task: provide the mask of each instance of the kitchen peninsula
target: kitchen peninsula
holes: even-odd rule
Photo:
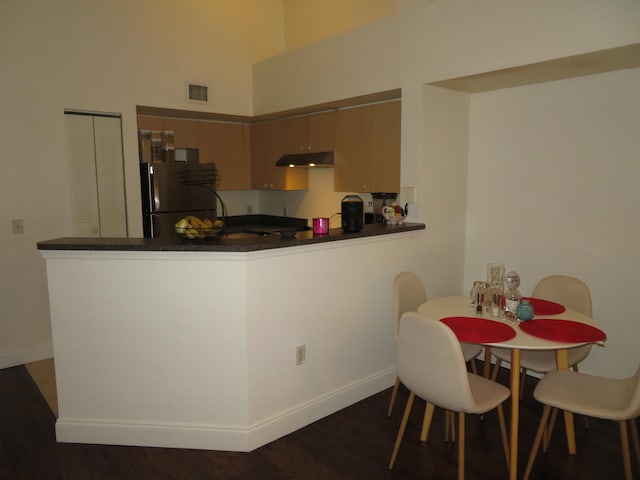
[[[399,271],[411,269],[426,226],[409,223],[400,226],[366,225],[361,232],[344,234],[339,228],[322,237],[303,230],[290,239],[274,235],[222,239],[218,241],[190,242],[180,240],[63,238],[41,242],[37,245],[46,260],[59,407],[56,433],[58,441],[71,442],[250,451],[392,385],[395,378],[395,352],[392,321],[392,280]]]

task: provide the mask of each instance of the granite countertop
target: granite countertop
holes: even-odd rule
[[[421,223],[405,223],[401,225],[371,224],[364,225],[363,231],[352,233],[344,233],[341,228],[330,229],[329,234],[323,235],[314,235],[311,230],[297,231],[294,238],[283,238],[279,233],[272,233],[264,235],[249,234],[240,230],[227,233],[221,237],[201,240],[189,240],[176,237],[172,238],[93,238],[67,237],[38,242],[37,246],[39,250],[74,250],[97,251],[176,251],[193,252],[197,251],[220,252],[248,252],[315,244],[406,232],[425,229],[425,225]]]

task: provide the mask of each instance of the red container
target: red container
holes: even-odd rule
[[[329,217],[319,217],[317,218],[313,218],[313,234],[328,234],[329,230]]]

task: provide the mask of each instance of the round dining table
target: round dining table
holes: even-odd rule
[[[488,376],[491,358],[490,347],[509,349],[511,353],[511,371],[510,376],[511,408],[509,464],[509,478],[515,480],[517,475],[520,374],[520,354],[522,350],[555,350],[558,369],[569,369],[567,350],[592,343],[601,344],[606,338],[606,334],[597,328],[592,318],[562,305],[537,299],[530,299],[535,309],[536,301],[543,315],[536,314],[533,320],[522,322],[507,318],[500,312],[496,317],[487,311],[477,312],[475,307],[471,305],[469,296],[462,295],[432,299],[422,304],[418,309],[419,313],[449,325],[461,342],[478,344],[485,346],[485,362],[484,375]],[[572,413],[564,412],[569,453],[575,453],[575,439]]]

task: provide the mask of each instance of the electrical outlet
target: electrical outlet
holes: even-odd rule
[[[306,360],[306,345],[301,345],[296,347],[296,366],[298,366],[304,364]]]
[[[24,226],[23,219],[12,219],[12,226],[13,234],[24,234]]]
[[[406,186],[401,188],[401,194],[402,200],[406,203],[416,203],[416,187],[414,186]]]

